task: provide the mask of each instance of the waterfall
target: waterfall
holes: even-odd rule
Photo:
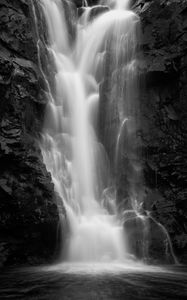
[[[137,45],[137,34],[139,26],[139,17],[129,9],[129,0],[102,0],[98,6],[88,7],[87,1],[83,1],[84,11],[77,22],[74,42],[69,32],[67,11],[68,2],[60,0],[39,0],[44,14],[48,28],[49,42],[47,48],[54,62],[56,73],[54,80],[56,89],[50,88],[48,92],[49,96],[41,145],[44,162],[52,177],[56,191],[65,207],[69,229],[69,233],[64,246],[61,259],[71,262],[91,262],[126,261],[135,254],[129,245],[129,226],[139,226],[136,221],[137,217],[143,224],[143,253],[146,253],[147,238],[147,228],[148,218],[142,214],[141,179],[141,169],[135,144],[138,118],[137,113],[138,109],[137,62],[136,55]],[[121,158],[124,152],[131,156],[130,169],[130,183],[128,189],[130,200],[130,206],[124,207],[125,211],[121,212],[116,200],[116,186],[117,171],[121,163]],[[99,126],[104,128],[103,137],[99,132]],[[107,121],[109,128],[105,128]]]
[[[65,259],[71,261],[90,261],[123,260],[127,254],[123,227],[118,217],[115,199],[110,197],[107,192],[110,188],[111,179],[109,161],[105,149],[98,139],[97,134],[97,116],[99,101],[99,82],[98,73],[102,73],[103,63],[99,59],[106,50],[105,45],[118,29],[128,34],[130,24],[136,17],[134,13],[124,10],[118,0],[114,9],[103,14],[90,21],[90,15],[86,10],[92,11],[89,7],[85,7],[85,12],[77,26],[76,40],[74,46],[70,45],[68,33],[67,21],[65,17],[62,1],[58,0],[40,0],[48,26],[49,40],[48,49],[53,57],[56,69],[55,83],[56,89],[54,95],[50,95],[46,115],[46,119],[42,144],[42,150],[44,161],[52,176],[56,191],[60,196],[65,207],[70,228],[70,236],[66,244]]]

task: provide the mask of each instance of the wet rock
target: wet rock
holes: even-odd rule
[[[157,0],[137,0],[132,2],[133,9],[140,16],[142,33],[139,39],[139,49],[137,55],[140,93],[138,98],[139,102],[140,121],[133,139],[138,141],[137,151],[129,153],[138,153],[137,159],[141,167],[142,178],[137,186],[136,178],[130,180],[133,174],[133,161],[127,154],[127,148],[125,130],[123,133],[124,141],[121,145],[120,153],[121,158],[117,171],[117,190],[119,209],[132,209],[132,185],[139,203],[144,202],[143,206],[150,211],[153,217],[167,229],[175,251],[181,261],[186,261],[187,239],[187,228],[186,181],[186,125],[187,108],[186,104],[187,90],[187,45],[186,41],[187,27],[186,19],[187,15],[187,2],[182,0],[171,0],[167,1]],[[117,105],[118,99],[111,98],[111,84],[110,53],[106,54],[106,68],[105,73],[109,75],[100,85],[100,110],[99,123],[100,139],[104,144],[111,161],[111,165],[113,164],[119,126],[120,114]],[[111,107],[108,112],[109,102]]]
[[[153,264],[162,264],[175,263],[176,261],[171,245],[170,239],[164,227],[160,224],[156,222],[153,218],[146,216],[140,216],[132,216],[128,217],[124,222],[124,229],[129,253],[139,259],[147,262]]]
[[[96,5],[94,6],[93,6],[90,12],[89,19],[89,21],[91,21],[96,17],[97,17],[102,14],[107,12],[108,10],[109,12],[109,8],[108,6],[100,5]],[[84,12],[86,8],[85,7],[81,7],[78,11],[78,13],[80,16],[83,12],[84,14]]]
[[[1,28],[0,39],[1,44],[5,46],[6,48],[11,50],[14,53],[29,59],[33,61],[37,61],[37,52],[35,40],[33,38],[33,28],[31,20],[28,16],[29,10],[29,5],[31,5],[31,2],[20,1],[20,4],[16,3],[16,1],[5,0],[1,0],[0,3],[1,12],[0,15],[0,24]]]
[[[43,163],[41,154],[38,142],[42,127],[44,116],[45,106],[47,102],[47,86],[41,68],[37,44],[38,38],[41,37],[40,46],[40,51],[45,55],[42,55],[43,61],[47,62],[45,46],[46,37],[41,33],[37,33],[32,1],[9,1],[0,0],[1,27],[0,40],[0,153],[0,163],[1,167],[0,182],[0,265],[24,264],[29,263],[43,263],[54,259],[57,240],[59,216],[58,213],[57,198],[54,192],[54,187],[51,181],[51,177]],[[43,27],[41,18],[40,22],[39,31]]]
[[[147,194],[151,193],[157,195],[152,202],[151,208],[149,203],[150,199],[145,197],[145,205],[149,206],[155,218],[166,227],[170,235],[175,251],[182,261],[187,248],[187,220],[186,216],[187,210],[187,206],[185,202],[186,194],[186,153],[185,149],[186,131],[186,114],[187,110],[185,98],[187,89],[186,64],[186,48],[187,50],[186,37],[187,30],[186,23],[186,17],[187,5],[186,1],[136,1],[134,8],[140,16],[142,21],[142,28],[141,47],[143,51],[143,65],[140,66],[140,75],[142,75],[145,81],[145,85],[142,90],[140,98],[141,104],[141,129],[140,133],[143,143],[142,149],[145,181],[148,188]]]
[[[85,5],[86,5],[86,3],[90,6],[96,5],[101,1],[97,0],[85,0],[87,1],[83,0],[70,0],[73,1],[75,3],[77,7],[81,7]]]

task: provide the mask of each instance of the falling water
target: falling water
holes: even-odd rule
[[[97,138],[96,125],[99,96],[99,83],[96,73],[102,72],[102,62],[98,65],[98,59],[105,50],[104,42],[109,40],[113,31],[112,26],[118,27],[127,33],[129,29],[129,23],[137,17],[131,12],[123,10],[119,0],[115,10],[109,11],[89,22],[89,13],[82,17],[77,32],[77,39],[73,48],[69,45],[68,31],[65,17],[62,2],[57,0],[41,0],[42,7],[47,21],[50,40],[49,50],[54,58],[56,69],[56,92],[49,102],[46,114],[46,122],[43,137],[42,151],[45,163],[52,176],[56,191],[58,192],[65,206],[70,227],[70,236],[67,244],[66,259],[72,261],[87,261],[120,260],[124,258],[127,253],[122,225],[118,219],[114,199],[112,204],[113,210],[109,212],[103,200],[104,194],[106,199],[106,192],[110,179],[108,158],[103,146],[99,142]]]
[[[84,1],[84,12],[78,22],[75,43],[70,42],[67,19],[64,12],[63,1],[59,0],[40,0],[48,27],[49,39],[48,51],[53,58],[56,70],[55,81],[55,92],[52,94],[49,88],[49,99],[46,111],[46,117],[41,148],[47,169],[51,173],[55,188],[61,199],[66,211],[69,228],[69,235],[62,253],[65,260],[79,262],[100,261],[122,261],[129,259],[128,248],[123,224],[124,220],[120,218],[116,203],[116,190],[111,169],[111,160],[105,147],[98,138],[98,112],[100,105],[100,86],[106,76],[107,70],[113,74],[109,84],[113,89],[112,95],[109,100],[109,105],[117,102],[117,108],[119,119],[115,138],[114,164],[117,169],[120,160],[120,147],[123,134],[125,130],[130,133],[134,132],[135,116],[134,111],[136,107],[134,100],[135,94],[137,31],[139,20],[136,14],[128,10],[129,0],[115,0],[101,1],[97,7],[88,7],[87,1]],[[137,216],[136,198],[132,204],[132,210]],[[129,188],[133,194],[134,189],[133,185]],[[131,139],[133,134],[129,134]]]

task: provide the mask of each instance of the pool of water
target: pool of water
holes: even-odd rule
[[[130,265],[106,264],[63,264],[52,266],[18,269],[10,269],[0,273],[0,299],[29,300],[89,300],[131,300],[140,299],[144,300],[161,299],[173,299],[178,300],[183,299],[187,299],[187,268],[184,266],[162,268],[158,267],[144,266],[140,264],[134,266]]]

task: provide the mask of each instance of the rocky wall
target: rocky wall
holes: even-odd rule
[[[137,1],[134,5],[134,9],[140,16],[142,25],[141,48],[143,55],[140,59],[139,71],[144,83],[141,90],[140,96],[141,118],[141,129],[139,133],[142,141],[142,163],[144,171],[145,193],[145,206],[151,213],[155,219],[165,226],[171,238],[174,250],[180,261],[186,262],[187,244],[187,187],[186,176],[187,172],[186,160],[187,156],[186,145],[187,87],[187,2],[182,0],[178,1],[173,0],[167,1],[155,0],[153,1]]]
[[[134,177],[133,164],[126,155],[126,138],[122,137],[124,142],[120,151],[122,158],[116,173],[117,179],[117,191],[119,207],[130,208],[129,199],[129,188],[133,181],[134,186],[139,193],[139,197],[143,204],[142,209],[149,211],[152,217],[167,229],[176,255],[180,261],[187,262],[187,204],[186,200],[187,190],[186,177],[187,171],[186,160],[187,156],[186,147],[186,122],[187,106],[186,102],[187,92],[187,2],[183,0],[131,0],[131,7],[140,16],[141,24],[141,35],[139,39],[139,49],[137,54],[139,81],[139,111],[140,121],[137,128],[135,140],[133,146],[140,160],[142,171],[139,179]],[[100,139],[104,143],[112,162],[114,150],[116,146],[116,136],[119,125],[119,117],[117,107],[117,99],[112,101],[112,107],[110,97],[112,88],[109,75],[100,85],[100,121],[99,125]],[[155,231],[153,225],[152,234],[157,242],[152,243],[152,253],[156,254],[159,261],[159,246],[154,246],[159,243],[159,231]],[[106,74],[112,74],[112,70],[108,71],[110,64],[106,62]]]
[[[42,67],[46,74],[50,73],[45,45],[46,37],[46,27],[40,13],[41,9],[37,7],[39,1],[13,0],[0,0],[0,114],[0,265],[29,264],[41,263],[50,261],[54,259],[57,240],[59,217],[57,205],[57,197],[54,192],[54,186],[51,181],[51,177],[42,161],[42,157],[38,142],[43,124],[45,107],[47,100],[47,86],[43,74]]]

